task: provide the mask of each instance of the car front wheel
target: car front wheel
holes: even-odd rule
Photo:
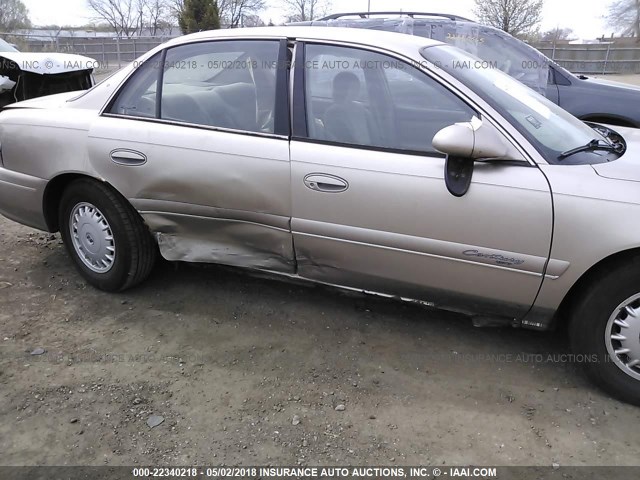
[[[581,297],[574,306],[569,330],[573,351],[580,356],[576,359],[583,364],[589,378],[604,390],[616,397],[631,404],[640,405],[640,258],[636,258],[617,268],[612,268],[595,282],[585,288]]]
[[[78,270],[91,285],[106,291],[122,291],[139,283],[147,277],[153,267],[156,257],[156,247],[149,231],[138,214],[129,203],[106,185],[90,179],[82,179],[71,183],[63,193],[59,209],[59,222],[62,239]]]

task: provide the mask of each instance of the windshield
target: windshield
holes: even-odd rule
[[[4,40],[0,39],[0,52],[18,52],[18,50]]]
[[[444,38],[438,39],[455,46],[483,60],[491,62],[494,66],[543,95],[546,93],[549,75],[549,60],[542,54],[530,46],[499,30],[474,24],[457,23],[445,28]]]
[[[563,153],[587,144],[595,139],[605,144],[607,142],[602,135],[550,101],[499,70],[473,56],[454,47],[448,46],[427,47],[422,50],[422,56],[459,80],[474,91],[507,119],[537,148],[550,163],[597,163],[607,161],[611,152],[583,152],[570,158],[563,158]]]

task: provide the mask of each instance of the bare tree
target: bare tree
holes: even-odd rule
[[[640,0],[617,0],[610,5],[608,14],[605,16],[610,27],[614,27],[622,36],[632,36],[640,39]]]
[[[143,16],[146,26],[149,30],[151,35],[155,36],[160,28],[163,28],[171,24],[172,16],[172,4],[170,0],[142,0],[145,4],[145,8],[143,8]]]
[[[28,14],[28,10],[21,0],[0,0],[0,31],[9,32],[23,28],[29,28],[31,25]]]
[[[250,16],[254,16],[266,7],[266,0],[218,0],[218,6],[222,23],[230,28],[235,28],[245,26],[245,19]]]
[[[95,12],[97,19],[105,21],[115,32],[119,36],[130,37],[138,30],[140,21],[138,0],[88,0],[88,7]]]
[[[134,0],[134,9],[136,21],[136,28],[134,34],[139,36],[142,35],[145,27],[145,20],[144,13],[146,0]]]
[[[184,0],[168,0],[168,3],[171,17],[175,18],[177,19],[184,8]]]
[[[501,29],[514,36],[526,36],[536,30],[542,19],[543,0],[475,0],[476,7],[474,11],[481,23],[484,23]]]
[[[289,22],[304,21],[308,21],[316,19],[326,14],[330,6],[329,0],[280,0],[288,14],[287,18]]]
[[[266,26],[266,23],[257,15],[247,15],[243,17],[242,24],[243,27],[255,27]]]
[[[107,23],[115,32],[119,36],[129,37],[133,35],[143,35],[147,28],[151,35],[156,35],[159,28],[170,22],[172,11],[172,0],[88,0],[89,7],[94,11],[98,19]]]
[[[555,42],[563,40],[569,40],[573,34],[573,30],[570,28],[561,28],[557,27],[553,29],[545,32],[541,36],[541,41],[550,41]]]

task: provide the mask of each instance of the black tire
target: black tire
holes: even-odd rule
[[[92,285],[101,290],[112,292],[122,291],[140,283],[148,276],[154,265],[157,254],[157,247],[148,229],[137,212],[123,197],[103,183],[89,179],[80,179],[73,182],[64,190],[59,207],[59,223],[62,238],[68,252],[82,276]],[[70,217],[73,210],[79,203],[87,203],[96,207],[102,214],[109,225],[115,246],[115,257],[109,270],[103,273],[94,271],[85,264],[74,246],[70,230]]]
[[[625,402],[640,406],[640,379],[634,378],[617,365],[607,349],[605,334],[609,320],[619,305],[640,292],[640,256],[625,259],[600,271],[583,289],[580,296],[573,302],[569,327],[569,334],[573,352],[581,357],[576,357],[582,364],[589,379],[607,393]],[[640,343],[639,337],[632,340]],[[640,299],[636,305],[640,306]],[[636,308],[635,302],[632,308]]]

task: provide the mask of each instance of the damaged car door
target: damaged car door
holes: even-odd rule
[[[143,63],[118,91],[90,130],[90,160],[98,173],[109,179],[140,213],[156,236],[162,256],[171,261],[214,262],[290,273],[295,269],[289,223],[290,217],[289,146],[286,78],[279,78],[278,59],[287,52],[286,43],[278,39],[260,40],[238,39],[194,42],[166,49]]]
[[[432,139],[441,129],[458,122],[480,122],[481,114],[435,79],[400,60],[381,53],[345,46],[312,43],[297,47],[294,93],[294,129],[291,149],[293,209],[292,228],[300,276],[319,281],[430,302],[438,307],[502,317],[506,320],[521,319],[532,306],[544,276],[552,234],[552,198],[543,173],[526,161],[476,163],[469,192],[459,197],[449,193],[445,184],[445,156],[434,149]]]

